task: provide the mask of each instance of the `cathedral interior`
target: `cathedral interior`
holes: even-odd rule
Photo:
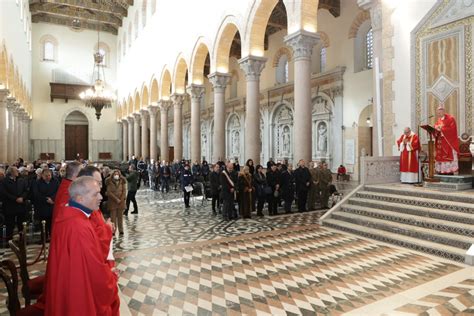
[[[474,216],[473,47],[474,1],[462,0],[231,0],[169,1],[144,0],[1,0],[0,7],[0,224],[2,228],[0,255],[0,315],[48,315],[21,313],[40,304],[43,286],[34,289],[30,282],[46,276],[50,243],[32,187],[24,215],[10,235],[7,183],[13,168],[41,181],[43,169],[60,183],[68,164],[74,161],[101,169],[103,186],[109,174],[105,170],[121,170],[138,205],[119,208],[118,215],[102,208],[104,223],[112,216],[114,224],[107,261],[113,261],[122,315],[474,315]],[[244,190],[235,193],[231,178],[234,218],[227,218],[222,171],[217,195],[211,192],[209,177],[215,165],[226,172],[230,163],[242,177],[250,159],[253,182],[260,164],[268,178],[274,164],[280,173],[294,174],[295,189],[288,195],[278,187],[263,197],[263,214],[258,208],[257,184],[250,191],[250,216],[243,216]],[[302,161],[310,170],[308,201],[302,209],[297,173]],[[188,165],[194,180],[190,194],[182,177]],[[129,176],[138,169],[138,189],[131,190]],[[322,175],[326,165],[330,179],[325,185]],[[116,216],[124,226],[117,228]],[[213,198],[221,205],[215,210]]]

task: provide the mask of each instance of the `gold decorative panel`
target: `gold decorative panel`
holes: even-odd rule
[[[473,131],[472,84],[473,71],[472,58],[472,26],[474,19],[472,12],[474,12],[474,1],[439,0],[412,33],[412,58],[413,80],[415,87],[413,92],[412,119],[413,126],[417,126],[421,121],[436,113],[436,109],[440,103],[444,104],[448,113],[454,115],[458,121],[458,133],[466,132],[472,135]],[[434,117],[428,121],[434,123]]]

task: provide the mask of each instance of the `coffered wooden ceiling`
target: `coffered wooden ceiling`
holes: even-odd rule
[[[113,34],[117,34],[119,29],[122,25],[122,19],[127,16],[128,7],[133,5],[134,0],[30,0],[29,3],[33,23],[38,22],[44,22],[68,26],[77,29],[82,29],[99,30],[103,32],[108,32]]]

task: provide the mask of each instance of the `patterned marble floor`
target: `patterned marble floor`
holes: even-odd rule
[[[113,239],[118,268],[123,271],[118,283],[123,296],[122,305],[126,304],[132,315],[340,315],[347,313],[357,315],[472,315],[474,270],[463,265],[322,227],[317,224],[322,212],[285,215],[224,222],[220,216],[212,217],[209,202],[203,206],[201,199],[196,199],[189,210],[184,209],[179,193],[174,192],[166,195],[148,190],[140,190],[137,195],[139,215],[130,215],[125,220],[125,235]],[[4,289],[0,288],[0,315],[6,314]],[[356,186],[351,183],[339,184],[338,190],[346,193]],[[35,275],[44,271],[44,263],[31,267],[30,274]],[[31,257],[35,256],[39,247],[31,247]]]

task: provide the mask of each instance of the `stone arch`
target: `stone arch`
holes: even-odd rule
[[[152,78],[150,82],[150,103],[155,104],[158,102],[159,98],[159,91],[158,82],[157,80],[153,75]]]
[[[133,28],[134,26],[134,37],[132,37],[136,40],[138,38],[139,30],[139,10],[138,10],[136,11],[135,12],[134,23]]]
[[[93,130],[92,125],[94,121],[91,116],[89,111],[84,111],[85,107],[73,107],[64,112],[64,113],[61,119],[61,133],[63,141],[61,146],[62,150],[61,152],[65,154],[66,151],[65,146],[65,142],[66,136],[65,127],[67,119],[70,114],[74,112],[79,112],[86,117],[88,123],[88,155],[87,159],[88,158],[93,157],[91,153],[93,149],[92,144],[93,134]]]
[[[242,56],[252,55],[253,56],[264,56],[264,40],[266,28],[268,22],[273,10],[278,3],[278,0],[257,0],[253,5],[250,10],[246,32],[246,36],[248,36],[248,41],[246,41],[247,46],[243,46],[243,52]],[[286,10],[286,4],[284,4],[285,8]]]
[[[185,92],[186,84],[186,73],[188,72],[188,68],[186,60],[183,53],[179,54],[179,55],[175,64],[174,71],[174,83],[173,85],[174,93],[179,93],[181,94]]]
[[[213,64],[211,60],[211,73],[216,72],[227,73],[229,69],[229,55],[232,42],[236,33],[239,32],[242,41],[243,39],[244,41],[243,34],[245,34],[241,32],[241,28],[236,17],[232,15],[229,15],[224,18],[218,30],[216,37],[213,54],[211,59],[215,61]],[[241,44],[244,46],[244,43]]]
[[[281,47],[275,54],[273,60],[273,67],[277,67],[279,63],[281,56],[286,55],[287,57],[288,62],[290,62],[292,58],[292,51],[290,48],[286,47]]]
[[[141,100],[140,97],[139,91],[136,90],[135,93],[133,112],[138,112],[140,109],[141,102],[139,101]]]
[[[298,1],[290,0],[283,0],[284,4],[287,9],[288,21],[288,34],[291,34],[297,31],[302,30],[315,33],[317,30],[317,20],[318,22],[317,13],[319,5],[319,0],[302,0]]]
[[[191,58],[190,69],[190,74],[189,82],[196,84],[203,84],[204,80],[204,67],[207,55],[211,53],[209,49],[211,46],[208,39],[204,37],[200,37],[195,44]]]
[[[148,88],[145,83],[143,83],[141,91],[141,108],[146,108],[149,104],[149,97]]]
[[[12,56],[10,56],[10,61],[8,65],[9,66],[8,69],[7,84],[9,91],[10,89],[10,94],[14,95],[14,77],[15,69],[14,71],[15,66],[14,61]]]
[[[355,18],[354,19],[349,30],[348,35],[348,39],[356,38],[358,32],[360,27],[365,21],[370,20],[370,12],[365,10],[360,12],[359,12]]]
[[[318,33],[320,37],[321,45],[322,43],[322,48],[326,48],[330,46],[330,41],[329,37],[326,32],[320,31]]]
[[[142,27],[143,29],[146,25],[147,21],[147,0],[144,0],[142,3],[142,9],[141,7],[142,15]]]
[[[123,45],[122,54],[124,55],[126,54],[127,46],[127,36],[126,31],[124,31],[123,36]]]
[[[131,47],[132,39],[133,38],[132,35],[132,23],[130,20],[128,27],[128,39],[129,37],[128,47]]]
[[[128,103],[127,107],[128,111],[127,112],[127,116],[132,114],[134,111],[133,104],[133,100],[131,95],[129,95],[128,99]]]
[[[7,86],[8,68],[8,60],[7,56],[8,56],[6,49],[6,47],[2,45],[0,55],[0,84],[2,84],[6,87]]]
[[[169,100],[170,96],[171,84],[171,77],[170,72],[167,67],[168,66],[164,66],[163,69],[161,77],[160,84],[161,88],[159,98],[161,100]]]

